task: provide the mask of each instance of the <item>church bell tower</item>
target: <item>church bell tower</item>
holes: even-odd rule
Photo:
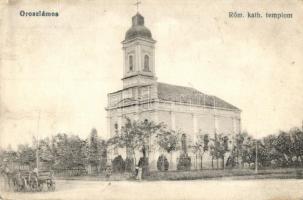
[[[125,39],[122,43],[123,47],[124,54],[124,58],[123,83],[123,88],[127,88],[135,86],[146,85],[156,82],[155,69],[155,45],[156,41],[152,37],[151,31],[144,26],[144,17],[138,13],[132,17],[132,25],[130,29],[126,32]]]

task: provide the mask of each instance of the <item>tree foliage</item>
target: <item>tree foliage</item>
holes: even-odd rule
[[[127,119],[125,125],[118,131],[114,137],[110,138],[107,142],[99,137],[96,129],[92,129],[87,139],[82,139],[76,135],[69,135],[65,133],[59,133],[49,138],[44,138],[37,141],[35,138],[33,145],[24,144],[20,144],[16,151],[11,148],[0,149],[0,164],[19,162],[22,165],[28,165],[35,166],[36,158],[36,152],[38,149],[39,161],[48,163],[52,169],[65,169],[84,168],[88,165],[105,166],[107,159],[107,150],[111,147],[126,147],[132,155],[127,159],[127,169],[133,169],[134,166],[130,163],[135,163],[134,156],[135,149],[141,151],[143,155],[142,160],[146,163],[147,157],[146,153],[154,145],[159,147],[167,153],[181,149],[181,132],[168,130],[163,123],[157,124],[151,121],[133,121]],[[217,160],[221,159],[224,160],[228,152],[231,151],[231,160],[237,165],[247,164],[249,166],[253,166],[257,158],[260,167],[301,167],[303,164],[303,130],[295,127],[287,131],[280,131],[279,133],[266,136],[261,139],[257,140],[252,137],[245,132],[237,134],[231,137],[225,134],[218,134],[210,135],[200,133],[194,143],[190,143],[189,146],[195,154],[201,156],[201,160],[204,153],[209,150],[211,157]],[[190,165],[190,161],[184,153],[179,158],[183,164],[178,167],[184,169]],[[256,152],[256,145],[258,148]]]
[[[24,145],[22,144],[18,146],[17,154],[19,158],[20,163],[24,165],[29,165],[30,163],[34,163],[36,159],[36,154],[34,149],[27,144]]]
[[[195,142],[190,146],[192,150],[192,151],[196,156],[200,158],[200,165],[201,163],[200,169],[204,168],[203,167],[203,157],[204,153],[208,151],[209,149],[209,143],[210,139],[208,134],[202,134],[200,130]]]
[[[125,148],[130,149],[134,156],[135,149],[136,150],[142,151],[144,158],[146,155],[146,151],[149,145],[149,141],[158,133],[164,128],[164,124],[160,123],[161,124],[157,124],[151,121],[143,120],[145,121],[132,121],[128,118],[126,118],[126,122],[124,126],[122,126],[121,131],[122,132],[118,133],[109,140],[109,145],[116,147]]]
[[[222,159],[223,163],[223,169],[224,167],[225,154],[229,151],[229,137],[226,135],[222,133],[219,134],[215,133],[214,136],[215,137],[210,140],[212,140],[212,144],[210,146],[210,154],[212,157],[212,158],[217,160],[217,168],[219,167],[218,164],[219,159]]]
[[[180,131],[168,130],[163,130],[158,133],[156,137],[157,137],[157,143],[161,149],[162,149],[168,153],[170,153],[179,149],[180,149],[180,137],[181,133]]]

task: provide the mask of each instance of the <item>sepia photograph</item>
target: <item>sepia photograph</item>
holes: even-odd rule
[[[303,200],[303,0],[297,0],[202,0],[0,0],[0,200],[119,200],[164,200],[168,199],[243,200]]]

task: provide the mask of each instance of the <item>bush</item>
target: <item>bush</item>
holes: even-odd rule
[[[132,158],[126,158],[125,161],[125,171],[130,172],[134,171],[135,166],[134,163],[134,159]]]
[[[112,162],[112,166],[113,172],[117,172],[122,173],[125,171],[125,163],[121,155],[118,155],[117,158],[116,156]]]
[[[164,155],[160,155],[157,161],[157,169],[160,171],[167,171],[169,167],[169,163],[167,159]]]
[[[191,159],[186,153],[182,153],[179,158],[179,160],[177,166],[177,170],[190,170],[191,166]]]

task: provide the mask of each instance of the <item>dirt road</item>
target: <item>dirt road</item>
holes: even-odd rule
[[[142,200],[149,199],[155,200],[160,199],[208,199],[215,200],[230,199],[235,200],[240,199],[250,200],[294,199],[303,199],[303,180],[290,179],[286,180],[207,180],[185,181],[155,181],[145,182],[115,181],[110,183],[102,181],[70,181],[57,180],[57,188],[55,192],[24,193],[2,192],[1,193],[2,198],[7,199],[34,200],[88,200],[92,200],[115,199],[119,200],[124,199],[138,199]]]

